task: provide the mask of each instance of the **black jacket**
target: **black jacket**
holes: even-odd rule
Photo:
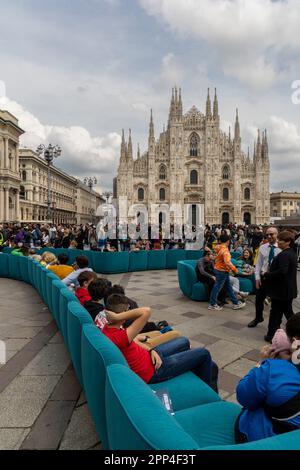
[[[274,259],[270,267],[270,272],[265,274],[264,278],[266,282],[267,293],[272,299],[287,300],[293,299],[297,297],[297,258],[293,248],[288,248],[277,255]]]
[[[90,300],[91,301],[86,301],[84,304],[84,306],[91,316],[94,321],[96,317],[100,311],[104,310],[104,306],[101,304],[97,302]]]

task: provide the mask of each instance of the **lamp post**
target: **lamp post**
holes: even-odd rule
[[[91,220],[93,223],[93,214],[94,210],[92,208],[92,192],[93,186],[97,184],[97,180],[96,177],[92,176],[90,177],[85,177],[83,181],[84,181],[84,185],[85,183],[90,189],[90,210]]]
[[[109,199],[112,195],[112,192],[108,191],[107,191],[103,193],[103,195],[106,199],[106,203],[108,203]]]
[[[40,144],[37,149],[36,151],[39,156],[43,155],[45,161],[46,161],[48,168],[48,188],[47,209],[47,217],[48,221],[51,220],[51,182],[50,167],[52,163],[54,158],[56,158],[60,156],[62,151],[60,147],[58,145],[54,146],[53,147],[50,143],[47,148],[44,144]]]

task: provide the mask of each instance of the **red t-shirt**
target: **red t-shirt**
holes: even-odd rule
[[[76,289],[75,294],[77,298],[83,306],[86,301],[90,301],[91,299],[91,297],[88,290],[84,288],[80,287]]]
[[[152,363],[151,357],[150,353],[137,344],[133,340],[130,344],[129,342],[126,329],[108,328],[106,324],[102,331],[120,350],[123,354],[130,368],[138,375],[147,383],[149,382],[154,374],[155,369]]]

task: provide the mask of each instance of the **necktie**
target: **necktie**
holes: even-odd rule
[[[275,255],[275,246],[273,245],[269,245],[270,249],[268,260],[268,264],[270,268],[272,262]]]

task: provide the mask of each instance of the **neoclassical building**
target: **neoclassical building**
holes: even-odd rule
[[[134,159],[131,132],[127,143],[123,130],[119,165],[117,177],[114,183],[115,197],[127,196],[129,205],[144,203],[150,209],[151,204],[170,204],[190,205],[193,224],[196,220],[197,204],[204,205],[204,221],[209,224],[234,222],[263,224],[270,222],[270,203],[269,182],[270,170],[267,133],[258,131],[258,136],[254,146],[253,158],[243,152],[241,138],[238,111],[236,113],[234,135],[224,133],[220,128],[220,120],[216,90],[212,106],[208,89],[205,113],[200,111],[194,106],[184,115],[181,93],[176,87],[172,92],[167,129],[166,127],[156,140],[152,111],[149,126],[148,149],[141,155],[139,147]]]
[[[0,221],[7,220],[19,220],[19,193],[20,185],[19,162],[19,138],[25,132],[18,126],[18,120],[11,114],[7,111],[0,110]]]
[[[46,161],[30,148],[19,149],[19,138],[24,132],[18,125],[18,120],[8,112],[0,110],[0,222],[20,222],[24,223],[39,222],[53,222],[57,224],[77,224],[96,223],[96,216],[97,208],[105,201],[103,197],[76,178],[69,175],[54,165],[50,165],[51,220],[48,219],[47,211],[48,189],[48,167]]]

